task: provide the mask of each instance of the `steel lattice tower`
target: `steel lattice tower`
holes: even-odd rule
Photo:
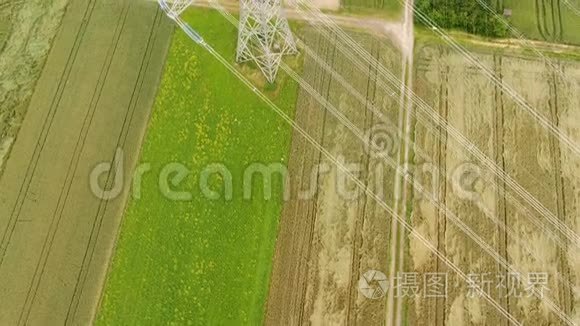
[[[194,0],[176,0],[170,1],[160,0],[160,4],[162,1],[168,9],[168,14],[171,16],[176,17],[178,16],[193,3]]]
[[[243,62],[253,60],[258,66],[268,81],[272,83],[275,79],[283,55],[294,54],[298,51],[287,20],[282,10],[281,0],[240,0],[240,14],[236,60],[238,62]]]

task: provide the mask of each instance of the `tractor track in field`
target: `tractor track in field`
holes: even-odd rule
[[[494,96],[493,123],[494,123],[493,130],[495,142],[494,143],[494,159],[497,165],[505,172],[506,166],[504,154],[504,140],[505,136],[503,94],[502,88],[498,84],[494,84]],[[498,220],[505,226],[509,225],[507,218],[507,202],[505,194],[507,190],[505,181],[497,175],[495,178],[497,203],[497,210]],[[505,260],[509,262],[509,258],[507,249],[508,245],[507,227],[502,229],[499,225],[497,231],[499,235],[498,240],[498,252]],[[509,297],[504,289],[500,288],[498,292],[499,299],[499,303],[510,313]],[[494,55],[494,68],[498,76],[500,81],[503,81],[502,68],[502,56]],[[507,280],[508,274],[508,270],[504,267],[498,266],[498,270]],[[502,325],[508,325],[508,321],[504,320]]]
[[[374,299],[364,297],[358,287],[362,275],[369,270],[385,271],[387,256],[383,249],[389,245],[390,221],[371,199],[364,196],[344,198],[336,183],[336,170],[322,171],[321,167],[330,164],[317,153],[311,153],[299,137],[293,137],[289,165],[289,174],[304,176],[299,185],[294,184],[289,187],[294,190],[311,180],[312,167],[317,168],[316,181],[319,188],[312,199],[284,202],[280,223],[265,317],[265,325],[276,325],[283,323],[293,325],[327,322],[347,321],[353,324],[385,323],[384,298]],[[352,84],[362,96],[357,100],[346,95],[347,90],[326,71],[306,55],[304,77],[324,97],[361,129],[372,130],[373,124],[380,123],[373,114],[367,112],[366,107],[375,104],[382,94],[375,85],[378,77],[377,68],[371,64],[360,67],[360,73],[336,48],[332,40],[327,40],[317,33],[313,36],[307,32],[305,42],[315,44],[313,48],[321,58],[344,76],[352,76]],[[387,171],[390,177],[383,178],[381,160],[370,156],[359,141],[354,139],[345,126],[308,95],[300,93],[297,104],[296,120],[328,149],[348,162],[356,162],[358,179],[372,188],[371,180],[378,175],[386,187],[385,196],[392,197],[392,171]],[[394,48],[387,50],[376,39],[369,37],[364,39],[364,44],[376,59],[387,60],[398,66],[401,62],[393,58]],[[384,108],[389,115],[397,115],[396,98],[382,98]],[[310,115],[305,122],[304,115]]]
[[[102,67],[99,76],[96,88],[94,89],[90,104],[84,118],[83,123],[74,148],[68,168],[66,172],[65,182],[61,188],[57,202],[56,209],[51,218],[49,229],[41,250],[41,256],[36,266],[33,279],[28,291],[24,305],[21,312],[18,324],[26,324],[40,283],[53,242],[61,220],[64,208],[66,205],[73,181],[72,177],[76,174],[81,153],[84,148],[89,130],[106,80],[110,70],[112,61],[118,47],[119,43],[126,21],[129,9],[129,1],[125,0],[125,5],[119,17],[113,38],[110,45],[105,59],[105,63]],[[20,210],[16,216],[17,220],[20,214]]]
[[[350,276],[350,282],[346,317],[347,323],[353,325],[357,323],[356,312],[358,292],[356,285],[360,277],[361,271],[361,261],[363,257],[361,253],[364,240],[363,233],[363,227],[367,218],[370,213],[367,209],[369,205],[366,200],[363,200],[360,208],[357,214],[359,217],[355,222],[353,242],[351,257],[352,262]],[[367,91],[366,96],[365,112],[370,102],[375,102],[376,96],[376,84],[378,72],[371,64],[369,67],[369,77],[366,88]],[[371,182],[371,171],[372,169],[370,156],[364,156],[364,164],[365,168],[361,177],[367,181],[367,187]],[[365,125],[365,131],[376,122],[372,113],[366,120]],[[373,44],[370,52],[375,59],[379,60],[379,47]]]
[[[560,0],[536,0],[535,3],[537,27],[540,34],[546,41],[561,41],[563,38],[563,28],[561,11]],[[551,25],[551,29],[547,26]],[[549,1],[548,5],[545,3]]]
[[[554,181],[556,193],[556,205],[557,217],[566,225],[570,225],[566,219],[567,214],[562,166],[562,156],[559,142],[554,137],[550,137],[549,145],[554,167]],[[559,253],[559,269],[561,272],[563,280],[558,283],[559,300],[562,304],[563,310],[567,315],[571,315],[573,308],[573,297],[572,288],[566,285],[571,283],[570,274],[570,269],[567,256],[568,248],[567,243],[563,242],[563,247]],[[549,80],[550,94],[549,106],[550,108],[550,118],[556,127],[560,127],[558,107],[558,82],[559,78],[557,73],[552,72]]]
[[[304,302],[306,294],[309,265],[309,258],[311,254],[312,240],[314,236],[318,205],[317,201],[318,195],[318,190],[311,199],[286,202],[282,209],[280,225],[284,223],[290,224],[288,228],[281,226],[278,234],[273,262],[273,274],[270,280],[270,289],[267,302],[264,323],[276,325],[283,321],[290,324],[300,325],[304,317]],[[289,174],[301,176],[288,186],[294,192],[298,192],[302,189],[310,189],[307,183],[312,177],[312,173],[316,173],[315,178],[316,185],[320,185],[320,165],[322,154],[311,149],[299,134],[293,134],[290,151]],[[299,95],[296,104],[296,122],[303,125],[305,129],[312,129],[316,131],[314,136],[323,146],[324,142],[323,132],[326,125],[326,115],[310,106],[313,99],[304,95]],[[304,71],[313,73],[312,78],[305,73],[304,78],[312,83],[313,87],[320,87],[323,93],[328,95],[328,85],[325,74],[318,74],[323,69],[316,65],[307,69],[312,62],[306,59]],[[327,52],[319,53],[322,44],[319,40],[321,35],[316,35],[315,48],[322,57],[327,57]],[[279,283],[288,284],[288,289],[300,289],[292,292],[278,291],[280,287],[275,284]],[[293,265],[284,264],[285,260],[293,260]],[[314,109],[314,113],[308,113],[308,109]],[[290,245],[282,247],[282,242]],[[316,126],[320,122],[321,128]],[[284,305],[278,304],[284,301]],[[292,159],[293,157],[302,159]]]
[[[13,205],[8,208],[9,201],[3,203],[7,223],[2,236],[0,263],[4,273],[11,276],[12,267],[5,265],[8,251],[13,262],[15,252],[20,250],[25,225],[18,223],[29,222],[34,232],[43,231],[36,241],[38,246],[34,259],[27,257],[26,268],[21,275],[27,287],[19,287],[18,293],[11,288],[12,293],[22,297],[22,302],[13,300],[12,306],[21,308],[11,310],[10,315],[0,315],[4,318],[14,318],[14,325],[26,325],[34,322],[30,319],[47,318],[46,305],[57,303],[49,301],[57,298],[61,307],[68,301],[68,307],[49,318],[56,319],[62,317],[65,324],[76,324],[80,319],[95,318],[88,315],[86,311],[96,312],[92,304],[100,298],[91,294],[101,291],[93,281],[101,282],[105,276],[98,273],[109,264],[104,255],[110,255],[110,242],[115,234],[101,234],[105,217],[107,233],[114,227],[125,201],[110,203],[84,189],[82,195],[77,192],[85,180],[82,176],[98,154],[99,146],[106,145],[114,154],[109,162],[113,162],[118,149],[127,147],[131,154],[144,131],[148,109],[136,115],[138,108],[142,108],[143,102],[150,103],[150,84],[159,80],[150,73],[160,72],[160,58],[164,56],[153,49],[160,46],[166,49],[168,39],[160,38],[163,14],[157,6],[141,4],[137,1],[127,0],[117,4],[119,9],[111,19],[111,23],[102,35],[108,35],[103,47],[100,67],[92,71],[94,78],[89,81],[95,85],[82,88],[84,84],[75,83],[74,78],[78,79],[79,59],[79,51],[87,55],[87,35],[92,38],[100,37],[98,24],[103,24],[92,16],[103,16],[103,7],[99,13],[94,15],[98,0],[85,3],[78,0],[75,13],[69,15],[68,23],[77,24],[60,42],[71,45],[52,57],[62,56],[62,65],[57,65],[60,76],[47,101],[47,110],[35,112],[30,119],[41,127],[37,133],[23,142],[20,157],[10,159],[17,162],[28,147],[32,158],[22,170],[23,177],[17,185],[14,179],[0,181],[15,188]],[[87,94],[78,100],[86,99],[86,105],[77,115],[77,119],[70,119],[75,137],[69,138],[70,146],[62,163],[60,188],[50,189],[50,194],[43,191],[53,183],[45,183],[43,174],[47,167],[44,157],[51,157],[46,152],[55,148],[46,143],[58,136],[65,116],[61,111],[75,110],[62,99],[70,100],[71,86],[76,96],[75,86]],[[111,86],[126,76],[115,71],[126,56],[136,56],[138,60],[126,70],[137,78],[133,82],[117,92]],[[119,118],[114,124],[103,128],[103,119],[111,119],[104,113],[117,103],[109,97],[118,94],[127,99],[127,105],[116,114]],[[74,216],[86,218],[86,228],[78,232],[86,232],[86,237],[69,238],[72,224],[78,224]],[[78,271],[76,264],[71,265],[72,269],[60,271],[54,269],[55,262],[68,256],[79,260]],[[131,12],[146,12],[139,21],[148,25],[144,32],[133,37],[131,29],[136,29],[135,19],[131,19]],[[48,291],[54,290],[54,285],[49,283],[56,278],[62,282],[63,292],[51,299],[46,297]],[[143,37],[142,52],[127,51],[127,39],[134,43]],[[55,198],[48,210],[37,211],[50,195]],[[77,242],[70,252],[62,249],[65,240]],[[115,171],[111,168],[106,176],[106,186],[110,186]],[[36,218],[21,218],[24,210]],[[108,131],[118,134],[115,141],[107,135]],[[169,32],[168,24],[163,24],[163,32]],[[63,278],[67,274],[76,273],[75,277]],[[82,300],[82,315],[77,314]],[[95,211],[86,212],[94,203]],[[99,264],[94,263],[97,249]],[[80,255],[70,256],[72,251],[78,251]],[[43,87],[39,96],[47,95]],[[90,276],[92,283],[87,286],[87,280]],[[133,162],[134,156],[130,155],[129,162]],[[18,239],[17,244],[13,245],[13,239]],[[155,64],[151,64],[154,56]]]
[[[310,221],[307,244],[306,257],[310,257],[312,253],[312,244],[315,234],[315,228],[317,219],[318,199],[318,193],[314,199],[313,209],[311,213],[313,217]],[[306,320],[305,313],[306,304],[305,306],[308,283],[304,282],[302,285],[299,315],[297,320],[301,323]],[[329,97],[331,81],[328,74],[321,73],[321,77],[320,83],[323,90],[322,92],[325,98]],[[328,60],[331,65],[334,61],[336,49],[327,47],[323,50],[327,50],[321,55]],[[325,141],[324,132],[327,118],[326,114],[323,114],[322,123],[320,144],[324,147],[324,139]],[[322,160],[322,153],[319,153],[318,158],[315,164],[319,164]],[[308,263],[304,271],[304,275],[308,275],[310,271]],[[318,174],[316,184],[320,184],[320,174]],[[318,66],[316,70],[321,71],[322,67]],[[322,44],[321,42],[317,42],[318,45]],[[320,35],[316,36],[320,38]],[[329,53],[329,48],[331,53]]]
[[[446,201],[447,197],[447,180],[443,180],[439,183],[438,192],[438,202],[440,206],[437,210],[437,249],[442,255],[446,255],[447,216],[443,209],[447,205]],[[439,68],[444,70],[442,74],[443,79],[440,86],[440,94],[442,94],[439,104],[439,111],[442,121],[448,121],[449,101],[449,66],[446,65]],[[436,160],[440,175],[447,176],[447,130],[439,126],[439,135],[437,143],[437,151]],[[436,325],[445,325],[445,319],[447,312],[447,297],[442,298],[437,298],[435,302],[435,319]],[[447,272],[446,265],[437,257],[436,264],[436,273],[443,273]]]
[[[44,148],[45,143],[61,100],[63,92],[71,74],[71,70],[76,60],[79,48],[85,33],[93,11],[96,0],[91,0],[87,5],[82,24],[77,32],[73,47],[68,57],[62,74],[59,79],[57,90],[43,124],[40,137],[36,143],[32,158],[29,163],[25,173],[25,177],[19,190],[16,202],[11,212],[7,226],[3,233],[0,243],[0,266],[2,266],[6,252],[15,228],[20,212],[22,208],[38,163],[40,155]]]
[[[82,266],[75,284],[74,294],[67,314],[67,323],[70,318],[72,313],[73,321],[79,305],[79,299],[82,293],[87,277],[87,270],[93,260],[94,253],[96,247],[95,243],[98,238],[101,231],[104,214],[107,208],[108,201],[100,200],[98,209],[95,215],[89,238],[83,259]],[[133,91],[129,105],[117,143],[117,148],[124,148],[127,140],[129,130],[133,119],[137,104],[135,98],[136,94],[140,94],[144,84],[144,73],[150,65],[152,54],[153,45],[155,42],[160,25],[161,19],[163,16],[161,10],[157,10],[147,44],[146,50],[139,71],[138,78]],[[113,173],[111,169],[107,175],[105,183],[108,188],[111,184]],[[110,157],[110,163],[115,160],[116,151]]]

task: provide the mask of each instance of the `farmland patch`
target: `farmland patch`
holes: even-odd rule
[[[6,48],[2,55],[10,54],[19,60],[2,62],[2,73],[9,73],[0,83],[8,87],[8,105],[13,101],[27,111],[5,166],[5,172],[0,179],[0,285],[3,294],[0,308],[0,325],[60,325],[64,324],[87,325],[92,323],[125,201],[127,190],[107,202],[92,191],[89,178],[97,165],[121,159],[114,154],[120,150],[128,172],[134,167],[158,82],[171,32],[170,25],[155,2],[131,1],[71,0],[60,23],[54,21],[54,14],[61,13],[62,8],[52,6],[58,2],[30,1],[12,2],[24,5],[22,16],[31,18],[17,36],[23,39]],[[123,172],[108,169],[99,180],[110,186],[114,174],[115,183],[122,187],[128,178]],[[57,33],[44,65],[40,59],[48,50],[51,33]],[[36,85],[29,84],[39,69]]]
[[[391,216],[371,197],[363,193],[350,181],[343,184],[345,176],[332,162],[296,133],[292,140],[289,171],[303,176],[290,184],[293,193],[311,190],[311,197],[286,202],[283,208],[266,313],[266,325],[293,324],[385,324],[386,301],[385,293],[374,299],[365,296],[359,289],[359,281],[370,271],[376,270],[387,272],[389,256]],[[400,84],[387,91],[387,82],[378,76],[375,67],[364,65],[362,70],[335,45],[332,37],[328,38],[314,30],[307,30],[304,43],[316,54],[306,54],[303,78],[341,114],[355,126],[380,143],[391,157],[398,149],[396,127],[399,117]],[[334,156],[352,168],[356,176],[390,206],[394,201],[394,169],[381,158],[370,154],[363,141],[340,120],[321,105],[311,94],[302,88],[298,100],[296,122]],[[401,55],[394,47],[383,40],[357,33],[352,36],[375,58],[396,76],[401,74]],[[328,72],[320,62],[329,64],[352,88],[345,86],[339,77]]]
[[[463,134],[467,139],[528,192],[556,218],[572,229],[578,226],[578,215],[575,210],[576,202],[570,206],[571,193],[576,189],[580,179],[577,173],[578,161],[549,133],[544,129],[498,85],[487,79],[477,67],[467,64],[460,55],[443,46],[419,46],[416,57],[415,92],[421,97],[452,126]],[[424,119],[416,124],[416,147],[430,154],[437,167],[449,178],[461,164],[475,164],[479,176],[472,189],[471,197],[455,190],[457,186],[452,180],[437,179],[436,193],[444,204],[501,256],[505,257],[520,273],[547,273],[546,287],[550,289],[545,295],[566,313],[573,316],[572,308],[577,300],[572,290],[578,280],[569,274],[570,267],[576,265],[577,258],[569,252],[566,246],[552,240],[549,235],[560,233],[527,202],[503,179],[487,168],[451,134]],[[493,258],[435,207],[420,200],[414,202],[413,223],[466,273],[480,276],[485,274],[491,286],[488,293],[523,323],[560,323],[559,318],[539,299],[523,294],[522,288],[505,287],[497,282],[511,277]],[[502,81],[514,87],[537,112],[562,127],[564,132],[578,139],[577,124],[570,114],[577,103],[569,91],[578,85],[578,61],[554,61],[565,68],[563,76],[556,75],[547,65],[533,59],[496,54],[475,54],[480,62],[494,69]],[[473,296],[468,286],[462,281],[455,279],[449,283],[449,296],[435,302],[423,299],[414,301],[418,321],[435,319],[438,326],[447,323],[499,324],[504,319],[479,296]],[[426,258],[420,244],[411,239],[411,258],[416,272],[448,272],[437,259],[429,253]]]
[[[273,176],[271,194],[267,197],[258,178],[246,188],[242,187],[246,169],[257,164],[286,164],[291,134],[290,127],[218,61],[194,43],[179,30],[174,36],[141,157],[141,162],[151,164],[151,173],[143,177],[140,199],[133,199],[129,204],[104,293],[97,324],[240,324],[261,324],[270,274],[272,257],[283,196],[280,177]],[[237,28],[231,25],[216,11],[197,9],[185,12],[184,17],[219,52],[230,62],[234,61]],[[180,187],[192,192],[192,197],[182,201],[171,200],[160,191],[157,176],[169,163],[182,164],[190,172]],[[275,86],[265,92],[288,114],[293,116],[298,87],[280,72]],[[205,168],[221,166],[230,170],[234,184],[231,198],[225,195],[220,174],[212,174],[208,182],[219,198],[205,196],[199,187]],[[252,195],[248,198],[244,189],[250,189]]]
[[[570,0],[503,0],[503,8],[507,8],[512,10],[512,15],[508,20],[527,37],[552,42],[559,42],[580,45],[580,18],[578,15],[580,12],[580,7],[577,2]],[[572,5],[576,10],[570,8]]]

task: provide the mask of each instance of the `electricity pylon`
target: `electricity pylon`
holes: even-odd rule
[[[188,7],[192,4],[194,0],[172,0],[168,1],[164,0],[160,0],[160,4],[162,1],[163,3],[168,9],[167,14],[173,17],[177,17]]]
[[[238,40],[236,56],[236,62],[243,62],[253,60],[257,65],[269,82],[274,82],[283,55],[294,54],[298,51],[287,20],[282,10],[281,0],[240,0],[240,17],[238,31]]]

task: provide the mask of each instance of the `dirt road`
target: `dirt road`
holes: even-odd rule
[[[93,316],[123,208],[127,189],[115,200],[104,202],[93,195],[89,186],[89,174],[97,163],[112,160],[117,148],[122,148],[124,171],[131,171],[140,147],[168,46],[172,27],[163,17],[155,3],[135,0],[118,1],[106,0],[71,0],[30,103],[27,114],[0,183],[0,291],[2,298],[0,309],[0,325],[25,325],[88,324]],[[113,173],[108,173],[102,181],[111,184]]]
[[[402,70],[401,87],[399,105],[399,123],[398,128],[404,136],[402,139],[413,139],[411,135],[413,131],[412,121],[413,105],[412,99],[413,75],[413,55],[414,49],[413,0],[405,0],[403,20],[400,26],[399,46],[402,51],[401,61]],[[392,219],[392,233],[396,235],[391,237],[390,263],[389,270],[389,284],[395,284],[398,275],[402,275],[406,270],[405,258],[407,250],[406,246],[408,237],[408,233],[405,229],[396,219]],[[404,318],[403,306],[406,300],[397,295],[395,287],[391,286],[387,294],[386,325],[402,325]],[[411,185],[406,183],[401,175],[396,175],[395,180],[395,198],[399,198],[394,203],[394,210],[401,216],[407,215],[407,203],[410,199]],[[397,161],[400,167],[409,166],[411,149],[413,145],[401,141]]]
[[[387,36],[390,42],[403,51],[413,39],[413,35],[405,32],[409,25],[403,21],[390,21],[381,19],[365,17],[362,16],[333,14],[328,12],[323,12],[326,17],[342,27],[355,30],[363,31],[374,34],[378,36]],[[309,24],[320,23],[316,16],[302,14],[301,10],[294,9],[293,5],[289,5],[285,10],[285,14],[290,20],[307,21]],[[237,12],[239,8],[237,1],[216,1],[223,7],[230,12]],[[194,2],[194,6],[211,7],[210,1],[203,0]],[[318,8],[325,8],[324,5]],[[312,11],[313,15],[316,12]]]

